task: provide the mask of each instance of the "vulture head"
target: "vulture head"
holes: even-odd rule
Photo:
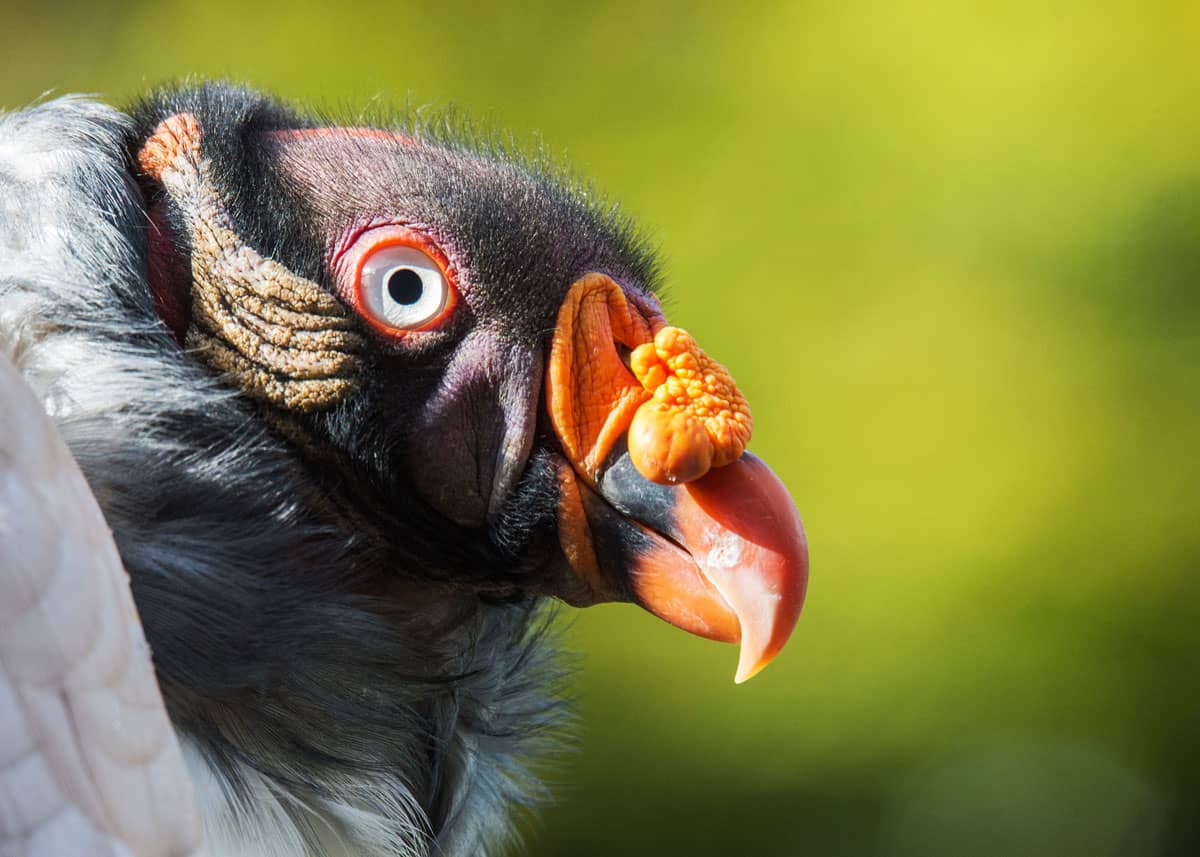
[[[559,674],[541,603],[633,602],[680,629],[741,645],[735,680],[749,679],[779,652],[798,618],[808,577],[805,537],[790,496],[767,466],[748,451],[751,410],[728,371],[662,314],[654,256],[627,219],[584,187],[500,148],[425,128],[378,129],[318,121],[259,94],[226,85],[202,85],[155,93],[124,114],[81,99],[52,102],[0,119],[0,247],[0,343],[63,436],[111,530],[151,652],[158,684],[203,812],[208,854],[482,854],[502,845],[511,808],[540,801],[543,791],[526,765],[560,733]]]

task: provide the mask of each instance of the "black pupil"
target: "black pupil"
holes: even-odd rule
[[[411,305],[417,303],[423,293],[423,282],[419,274],[413,269],[401,268],[390,273],[387,280],[388,293],[392,300],[403,305]]]

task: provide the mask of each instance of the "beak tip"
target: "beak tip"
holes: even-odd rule
[[[760,673],[772,662],[788,642],[798,620],[802,601],[798,601],[792,609],[786,611],[790,616],[779,616],[784,622],[775,628],[766,647],[743,640],[740,651],[734,682],[739,685],[748,681]]]
[[[749,663],[744,664],[739,661],[739,665],[735,674],[734,681],[735,685],[741,685],[748,681],[754,677],[765,668],[766,664],[762,663],[757,664]]]

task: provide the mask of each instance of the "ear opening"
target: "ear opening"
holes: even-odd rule
[[[167,200],[161,199],[151,205],[147,213],[147,247],[148,257],[147,274],[153,305],[163,323],[168,327],[179,345],[183,347],[191,314],[191,299],[189,253],[178,237],[167,210]]]
[[[148,261],[147,274],[154,307],[179,344],[184,344],[191,313],[191,294],[188,252],[170,216],[167,197],[163,195],[152,200],[148,209],[147,240]],[[168,172],[194,171],[198,168],[201,134],[200,123],[193,114],[184,112],[171,115],[159,124],[137,153],[137,164],[143,176],[163,187]]]

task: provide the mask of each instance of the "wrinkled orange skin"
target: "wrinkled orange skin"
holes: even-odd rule
[[[548,368],[547,408],[566,457],[577,470],[593,483],[600,466],[616,441],[625,433],[637,409],[648,399],[647,393],[622,362],[617,344],[631,350],[652,340],[654,330],[664,325],[661,316],[646,317],[637,307],[631,305],[620,286],[604,274],[590,273],[575,281],[560,310],[552,343]]]

